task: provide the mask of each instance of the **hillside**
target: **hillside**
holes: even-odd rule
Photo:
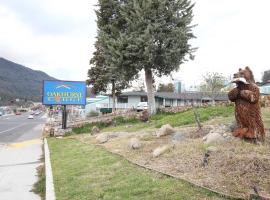
[[[15,63],[0,57],[0,96],[3,102],[16,98],[25,98],[33,100],[41,99],[42,91],[42,84],[43,80],[55,80],[55,78],[51,77],[45,73],[41,71],[37,71]]]

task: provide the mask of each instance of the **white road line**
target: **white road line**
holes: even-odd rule
[[[20,125],[6,130],[5,131],[1,131],[0,134],[7,132],[8,132],[15,129],[23,126],[27,124],[25,123],[24,123]]]

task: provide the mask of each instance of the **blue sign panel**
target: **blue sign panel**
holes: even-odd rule
[[[47,80],[43,82],[43,104],[46,105],[85,105],[86,103],[86,83],[84,82],[68,81],[53,81]]]

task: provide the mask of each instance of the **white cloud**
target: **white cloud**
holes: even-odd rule
[[[267,26],[270,15],[268,11],[270,2],[266,0],[253,1],[249,0],[228,0],[224,1],[208,0],[201,1],[197,0],[194,12],[195,17],[194,20],[199,25],[194,30],[197,39],[193,41],[194,46],[199,47],[194,61],[191,61],[183,65],[178,73],[175,73],[175,77],[181,77],[182,80],[188,84],[198,84],[202,75],[208,71],[215,71],[220,72],[227,76],[231,75],[241,67],[250,66],[254,73],[257,80],[260,80],[261,74],[264,70],[270,69],[268,58],[267,60],[268,49],[270,45],[270,40],[269,36],[270,32],[269,26]]]
[[[98,0],[79,0],[75,1],[57,0],[29,0],[19,1],[1,0],[0,7],[0,56],[4,57],[11,60],[32,68],[44,71],[51,75],[61,79],[78,80],[85,80],[90,58],[94,49],[94,45],[96,33],[95,13],[94,10]],[[268,49],[270,45],[270,31],[268,24],[268,20],[270,17],[268,10],[270,4],[269,0],[260,0],[256,1],[248,0],[194,0],[196,3],[194,10],[194,23],[199,25],[193,30],[197,38],[192,41],[193,47],[199,47],[194,61],[190,61],[182,65],[179,72],[174,73],[174,77],[181,78],[188,85],[195,84],[199,84],[201,75],[209,71],[217,71],[222,73],[227,76],[233,74],[240,67],[250,66],[258,81],[264,70],[270,69],[268,58]]]
[[[61,17],[66,16],[74,9],[74,15],[78,14],[77,22],[80,24],[80,27],[76,26],[72,29],[65,32],[56,34],[45,31],[37,31],[35,26],[27,21],[23,21],[24,17],[15,12],[11,7],[5,6],[0,4],[0,24],[1,28],[0,47],[0,56],[1,56],[37,70],[41,70],[46,72],[50,75],[60,79],[71,80],[85,80],[87,77],[87,70],[89,67],[89,60],[94,49],[95,35],[96,35],[95,24],[95,14],[93,8],[94,2],[91,4],[86,1],[76,1],[76,4],[66,4],[64,9],[61,9],[61,5],[65,1],[58,1],[58,4],[52,9],[52,1],[43,2],[45,8],[56,13],[57,10],[61,10]],[[59,24],[60,27],[63,24]],[[89,18],[90,15],[92,19]]]

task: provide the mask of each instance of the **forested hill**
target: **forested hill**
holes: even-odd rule
[[[18,98],[26,98],[29,100],[40,100],[42,93],[42,84],[43,80],[55,80],[55,78],[51,77],[45,73],[41,71],[37,71],[15,63],[0,57],[0,93],[1,101],[7,101],[11,99]]]

